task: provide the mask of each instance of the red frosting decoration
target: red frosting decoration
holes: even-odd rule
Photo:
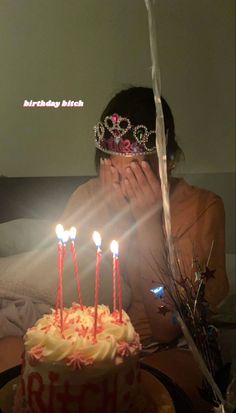
[[[70,386],[68,382],[66,381],[64,385],[64,392],[62,393],[58,393],[57,396],[57,400],[62,403],[61,404],[61,410],[57,412],[60,413],[70,413],[70,411],[65,408],[70,406],[67,406],[72,403],[76,403],[79,407],[78,412],[85,412],[87,411],[89,413],[85,406],[84,401],[85,403],[85,397],[88,392],[95,393],[101,392],[100,391],[100,389],[98,385],[94,384],[90,384],[82,385],[80,389],[80,391],[78,395],[72,395],[70,392]]]
[[[70,366],[75,369],[80,369],[84,366],[88,366],[93,364],[93,360],[94,361],[92,357],[85,357],[78,351],[66,359],[68,360],[66,364],[68,366]]]
[[[40,374],[36,372],[31,372],[28,378],[27,390],[28,396],[28,403],[32,413],[40,411],[45,412],[47,411],[46,407],[43,402],[42,398],[42,394],[44,390],[44,386],[42,378]]]
[[[64,392],[62,393],[58,393],[56,397],[59,402],[61,402],[61,410],[57,412],[60,413],[70,413],[70,410],[67,410],[67,407],[69,407],[69,404],[73,402],[76,402],[79,406],[80,397],[77,395],[71,395],[69,389],[69,384],[67,380],[64,384]]]
[[[42,359],[42,356],[44,348],[39,344],[40,345],[37,345],[31,348],[30,352],[29,350],[30,361],[33,362],[32,364],[31,362],[32,366],[34,364],[34,361],[38,361],[38,360]]]
[[[102,402],[103,408],[103,413],[109,412],[111,411],[116,412],[117,408],[117,373],[114,378],[113,386],[112,391],[109,391],[108,388],[111,381],[110,379],[106,379],[103,383],[103,404]],[[109,405],[109,403],[111,405],[111,409]]]
[[[59,378],[59,374],[54,372],[49,372],[48,376],[49,376],[50,383],[49,390],[49,396],[48,407],[48,411],[49,413],[53,411],[53,401],[55,396],[53,395],[55,394],[54,389],[54,384]]]
[[[123,341],[118,344],[117,353],[119,355],[123,357],[131,355],[130,354],[130,347],[128,343]]]

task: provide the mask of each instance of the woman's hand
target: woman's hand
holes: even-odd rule
[[[157,211],[161,209],[161,199],[162,199],[160,182],[153,172],[148,162],[142,160],[141,164],[136,162],[131,162],[130,166],[126,170],[125,189],[129,200],[132,213],[136,220],[142,218],[147,219],[155,215]]]
[[[128,203],[123,193],[121,188],[118,170],[113,166],[110,159],[101,159],[100,164],[100,180],[104,194],[108,203],[111,208],[115,211],[119,210],[120,208],[127,207]]]

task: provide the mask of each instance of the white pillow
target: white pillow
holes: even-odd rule
[[[42,242],[42,246],[47,246],[50,239],[52,223],[48,220],[28,219],[17,219],[15,220],[9,221],[0,225],[0,256],[7,256],[33,250],[34,248],[39,246]]]

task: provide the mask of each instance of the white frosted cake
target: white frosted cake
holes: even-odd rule
[[[60,326],[59,318],[54,311],[49,315],[45,315],[31,328],[27,332],[24,338],[25,352],[20,384],[16,395],[14,413],[73,413],[124,413],[128,412],[136,393],[138,374],[138,355],[140,348],[139,336],[135,331],[127,314],[122,310],[122,322],[119,322],[119,312],[111,313],[108,307],[102,305],[98,305],[97,332],[94,339],[94,307],[81,307],[77,304],[73,304],[71,308],[63,310],[63,333]]]

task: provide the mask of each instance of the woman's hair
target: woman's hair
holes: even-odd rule
[[[156,115],[156,111],[153,91],[151,88],[143,87],[131,87],[131,88],[123,90],[116,94],[107,105],[101,116],[100,121],[103,122],[106,116],[110,116],[115,113],[130,120],[132,125],[145,125],[148,130],[155,130]],[[161,97],[162,108],[164,117],[165,131],[168,140],[167,145],[167,158],[172,161],[177,161],[182,151],[176,140],[174,119],[170,108],[165,99]],[[96,148],[95,163],[97,171],[99,170],[100,162],[100,158],[108,158],[111,156]],[[149,137],[153,140],[152,145],[156,144],[154,134]],[[104,137],[106,138],[106,133]]]

